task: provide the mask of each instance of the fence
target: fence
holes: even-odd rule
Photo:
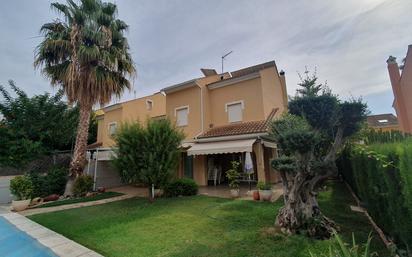
[[[125,185],[121,180],[119,174],[112,165],[110,160],[111,160],[114,154],[111,148],[97,148],[95,149],[91,149],[87,152],[88,164],[85,168],[84,173],[89,175],[93,177],[94,183],[94,189],[101,187],[110,188]]]

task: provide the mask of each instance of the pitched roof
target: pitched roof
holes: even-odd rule
[[[223,81],[227,81],[241,77],[251,74],[259,72],[261,70],[268,69],[266,68],[272,67],[276,67],[276,65],[275,61],[270,61],[268,62],[252,66],[242,69],[231,72],[230,73],[231,77],[208,84],[208,86],[220,83]]]
[[[367,117],[367,120],[368,126],[373,127],[383,127],[394,126],[398,125],[398,122],[397,117],[392,114],[381,114],[377,115],[372,115]]]
[[[275,67],[276,65],[275,61],[271,61],[252,66],[235,71],[231,72],[231,74],[232,78],[239,77],[252,73],[257,72],[264,69],[271,67]]]
[[[235,123],[227,125],[222,126],[214,127],[201,134],[198,138],[206,138],[215,137],[228,136],[248,134],[263,133],[268,132],[270,120],[271,121],[278,110],[277,108],[272,110],[266,120],[251,121]]]
[[[276,67],[276,65],[275,61],[271,61],[267,62],[252,66],[231,72],[230,73],[231,76],[222,80],[216,81],[218,82],[210,83],[209,85],[223,81],[225,81],[251,74],[270,67]],[[176,91],[187,87],[194,86],[197,80],[202,78],[196,78],[177,84],[161,89],[161,92],[167,92],[165,93]],[[206,76],[212,75],[216,75],[217,73],[215,70],[211,69],[201,69],[202,73]]]

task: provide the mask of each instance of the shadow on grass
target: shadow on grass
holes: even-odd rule
[[[309,256],[309,251],[317,253],[326,251],[331,241],[327,240],[323,241],[313,240],[303,236],[287,236],[266,232],[273,227],[277,211],[283,205],[281,201],[273,203],[232,200],[203,196],[158,199],[152,204],[142,198],[131,199],[102,205],[31,216],[30,218],[106,256],[219,256],[223,257],[246,256],[252,256],[261,257],[266,256],[289,257]],[[348,202],[352,202],[351,197],[342,184],[336,183],[328,186],[328,190],[320,194],[319,200],[322,210],[340,225],[345,239],[349,239],[353,231],[361,242],[366,238],[371,228],[363,214],[350,212]]]

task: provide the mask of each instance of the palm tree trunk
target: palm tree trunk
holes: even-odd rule
[[[88,135],[90,116],[92,109],[92,105],[82,104],[80,102],[80,110],[79,121],[77,131],[75,146],[71,163],[70,164],[70,177],[76,177],[82,174],[85,166],[87,162],[86,155]]]

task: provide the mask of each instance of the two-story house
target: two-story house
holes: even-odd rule
[[[246,153],[251,154],[254,166],[253,180],[277,182],[279,179],[272,169],[269,161],[277,155],[276,143],[268,137],[269,122],[280,115],[287,109],[287,96],[284,72],[278,72],[275,62],[272,61],[236,71],[219,74],[214,69],[201,69],[204,76],[164,88],[157,94],[104,108],[104,114],[99,116],[98,141],[102,143],[103,147],[113,146],[110,136],[121,122],[129,120],[167,117],[175,122],[176,126],[183,130],[186,137],[181,146],[182,156],[177,173],[179,177],[191,177],[200,185],[214,184],[225,181],[225,171],[230,168],[230,162],[234,160],[239,161],[244,164]]]

